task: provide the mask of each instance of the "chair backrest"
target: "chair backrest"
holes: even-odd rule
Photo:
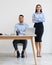
[[[17,45],[21,46],[24,44],[20,43]]]

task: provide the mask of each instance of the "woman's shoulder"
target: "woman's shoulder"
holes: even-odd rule
[[[44,15],[44,12],[40,13],[43,15]]]
[[[32,16],[35,17],[36,15],[35,11]]]
[[[34,11],[33,15],[37,14],[35,13]]]

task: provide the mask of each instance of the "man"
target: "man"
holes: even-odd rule
[[[16,24],[15,27],[16,34],[19,35],[24,34],[25,31],[28,27],[28,25],[24,23],[24,16],[23,15],[19,15],[19,23]],[[14,39],[13,44],[15,51],[17,51],[17,58],[19,58],[20,57],[20,53],[18,49],[18,44],[21,43],[23,44],[23,49],[21,53],[21,59],[22,58],[26,57],[25,56],[24,53],[26,49],[27,45],[27,40],[15,40]]]

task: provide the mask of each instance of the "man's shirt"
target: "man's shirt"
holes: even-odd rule
[[[19,34],[24,34],[25,30],[29,27],[28,26],[26,23],[22,23],[21,25],[21,23],[17,23],[15,26],[15,31],[19,31],[18,30],[20,31]]]

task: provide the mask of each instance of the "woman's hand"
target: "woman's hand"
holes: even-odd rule
[[[32,18],[32,21],[36,21],[38,19],[36,18]]]

